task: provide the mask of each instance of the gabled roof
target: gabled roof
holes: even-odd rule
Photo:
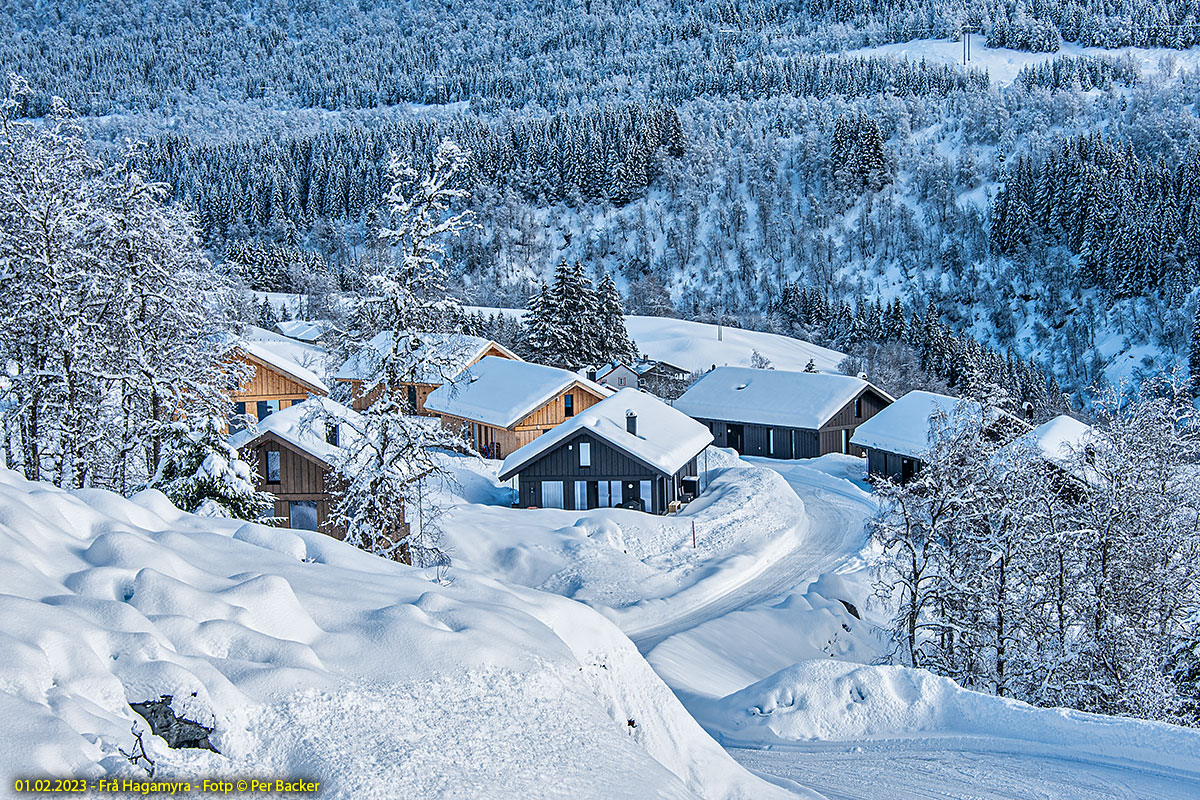
[[[954,397],[925,391],[911,391],[857,426],[850,441],[852,445],[885,451],[907,457],[917,457],[929,450],[930,419],[936,413],[952,414],[960,402],[964,402],[978,414],[982,406],[972,401],[964,401]]]
[[[567,370],[510,359],[488,356],[463,371],[451,381],[440,386],[428,395],[424,403],[427,410],[504,428],[515,425],[539,407],[573,384],[580,384],[602,399],[612,393],[607,388]]]
[[[1096,483],[1094,471],[1086,469],[1078,459],[1079,455],[1084,453],[1095,436],[1095,430],[1085,423],[1065,415],[1059,415],[1015,440],[1013,444],[1018,446],[1023,443],[1032,444],[1043,459],[1076,478],[1087,483]]]
[[[674,407],[695,418],[809,429],[818,429],[827,422],[842,408],[866,389],[873,389],[888,401],[891,397],[861,378],[837,374],[766,370],[727,366],[714,369],[701,378],[673,403]]]
[[[308,342],[317,341],[325,332],[326,327],[325,323],[302,320],[285,320],[276,324],[275,328],[281,334],[297,340]]]
[[[493,347],[512,360],[521,361],[515,353],[494,341],[475,336],[453,333],[418,333],[413,335],[419,346],[412,353],[414,383],[441,384],[449,377],[456,375]],[[367,345],[341,365],[334,376],[338,381],[371,381],[375,376],[382,356],[392,347],[393,335],[391,331],[383,331],[371,339]]]
[[[505,480],[545,453],[579,433],[586,432],[605,440],[618,449],[667,475],[673,475],[714,440],[707,427],[650,395],[631,388],[625,388],[559,425],[509,455],[501,466],[500,479]],[[628,433],[625,417],[632,411],[637,417],[637,435]]]
[[[660,367],[667,371],[680,373],[684,375],[688,375],[689,371],[678,366],[662,360],[641,360],[631,366],[631,369],[639,375],[642,375],[655,369]]]
[[[326,439],[325,416],[339,421],[339,445],[343,446],[357,437],[357,428],[361,427],[361,418],[358,413],[326,397],[315,397],[269,415],[258,423],[255,428],[241,431],[230,437],[229,441],[232,446],[239,449],[257,442],[269,433],[328,465],[332,466],[340,454],[342,447],[330,444]]]
[[[238,350],[264,363],[270,367],[284,374],[309,387],[314,393],[323,394],[328,394],[328,388],[322,379],[314,372],[280,353],[264,342],[239,339],[232,343],[231,348]]]

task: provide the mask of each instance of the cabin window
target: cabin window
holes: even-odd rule
[[[339,426],[335,423],[326,422],[326,426],[325,439],[326,443],[335,447],[339,446]]]
[[[268,483],[279,483],[281,479],[280,472],[280,452],[276,450],[270,450],[266,452],[266,470]]]
[[[625,377],[618,377],[618,385],[622,387],[626,386],[626,381]]]
[[[862,418],[862,398],[855,398],[854,405],[854,418]]]
[[[313,501],[290,501],[289,506],[290,525],[291,529],[316,531],[318,527],[317,522],[317,503]]]
[[[597,505],[602,508],[615,507],[619,506],[622,502],[622,485],[620,481],[598,481],[598,500]]]
[[[639,494],[643,505],[643,509],[647,511],[651,511],[653,507],[652,486],[652,481],[646,480],[639,481]]]
[[[564,508],[564,488],[563,481],[541,481],[542,499],[542,507],[547,508],[556,508],[560,509]]]
[[[566,417],[572,417],[574,414],[573,394],[566,394],[564,397],[564,412]]]
[[[768,437],[768,455],[775,456],[775,438],[774,429],[768,427],[767,431]]]
[[[584,510],[588,509],[587,496],[588,483],[584,481],[574,481],[574,508],[577,510]]]
[[[266,419],[271,414],[280,411],[280,400],[263,400],[256,403],[256,415],[259,421]]]
[[[417,402],[417,392],[415,386],[409,386],[407,389],[407,402],[410,411],[415,413],[418,407]]]
[[[590,448],[590,443],[584,442],[579,444],[579,467],[591,467]]]
[[[851,433],[850,429],[842,429],[841,434],[842,444],[842,448],[841,452],[844,454],[850,454],[850,439]]]

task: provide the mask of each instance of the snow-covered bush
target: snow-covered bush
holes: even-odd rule
[[[160,490],[181,510],[206,516],[227,517],[248,520],[257,520],[270,515],[274,505],[274,495],[256,490],[257,476],[254,467],[241,460],[237,452],[228,442],[224,421],[213,417],[206,417],[196,421],[182,420],[172,423],[164,439],[164,454],[149,486]]]

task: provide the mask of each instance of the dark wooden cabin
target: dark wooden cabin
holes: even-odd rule
[[[649,395],[627,387],[508,456],[501,469],[500,480],[517,479],[517,505],[527,508],[538,507],[578,510],[612,507],[632,508],[660,515],[695,497],[701,491],[699,456],[713,439],[707,428]]]
[[[732,448],[741,454],[784,459],[811,458],[830,453],[864,455],[864,450],[851,442],[857,428],[892,403],[891,397],[862,378],[841,375],[730,367],[717,367],[699,380],[673,403],[676,408],[709,426],[717,446]]]

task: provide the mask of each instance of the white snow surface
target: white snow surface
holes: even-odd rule
[[[0,741],[0,770],[6,795],[13,775],[146,776],[118,751],[133,744],[132,726],[147,727],[127,704],[171,694],[175,712],[214,728],[211,739],[221,753],[168,749],[160,738],[144,736],[159,777],[303,777],[321,781],[321,796],[332,798],[451,797],[528,798],[767,798],[791,796],[745,772],[705,735],[612,623],[576,603],[454,570],[449,586],[434,582],[429,574],[377,558],[320,534],[182,514],[155,491],[127,499],[102,491],[65,492],[0,469]]]
[[[490,347],[495,347],[506,353],[511,359],[520,361],[519,357],[503,346],[481,337],[452,333],[417,333],[414,337],[421,344],[412,354],[413,364],[400,366],[405,374],[415,367],[414,379],[418,382],[433,384],[441,384],[449,377],[455,376],[474,362]],[[368,381],[373,379],[381,357],[393,346],[393,332],[383,331],[374,336],[362,350],[351,357],[339,367],[334,376],[336,380],[357,380]],[[432,355],[426,355],[426,351],[432,351]]]
[[[324,323],[304,320],[286,320],[278,322],[276,326],[281,334],[290,338],[305,342],[314,342],[324,335],[326,326]]]
[[[451,381],[443,384],[429,394],[425,402],[426,409],[503,428],[514,425],[545,402],[576,382],[604,397],[610,396],[611,390],[567,370],[489,355],[464,370]]]
[[[673,626],[701,609],[750,584],[796,550],[804,538],[809,519],[804,505],[774,471],[745,463],[732,450],[710,447],[700,459],[703,492],[677,515],[658,516],[625,509],[560,510],[511,508],[512,489],[497,482],[499,462],[454,456],[448,465],[457,477],[456,497],[445,497],[450,509],[444,523],[445,544],[455,564],[509,583],[548,591],[588,604],[616,622],[631,637]]]
[[[581,432],[588,432],[609,442],[618,448],[671,476],[714,441],[707,427],[652,396],[633,388],[625,388],[555,427],[512,453],[504,461],[499,473],[502,479],[560,443]],[[636,435],[627,431],[627,417],[631,411],[636,417]]]
[[[330,465],[336,463],[342,448],[329,443],[326,438],[325,418],[338,420],[338,441],[343,447],[358,435],[357,431],[363,427],[358,413],[347,407],[326,397],[313,397],[303,402],[298,403],[269,415],[255,426],[232,435],[229,440],[231,445],[239,450],[269,431],[285,441]]]
[[[673,403],[674,407],[695,418],[736,421],[746,423],[812,429],[819,428],[870,384],[859,378],[845,375],[756,369],[741,367],[718,367],[701,378]]]
[[[908,457],[916,457],[929,451],[930,419],[936,413],[952,414],[962,401],[958,398],[925,391],[910,391],[857,427],[850,442],[857,446],[881,450]],[[977,403],[966,401],[974,410],[980,408]]]
[[[1044,423],[1015,441],[1032,441],[1046,460],[1060,467],[1074,469],[1074,454],[1082,450],[1094,434],[1093,428],[1085,423],[1065,415],[1060,415]]]
[[[803,370],[811,359],[815,368],[826,373],[839,371],[839,364],[847,357],[844,353],[787,336],[667,317],[626,315],[625,319],[627,331],[635,343],[639,352],[654,361],[664,361],[690,371],[707,370],[715,366],[749,366],[753,351],[757,351],[780,370]],[[469,309],[487,314],[498,313],[518,319],[524,314],[524,310],[474,307]]]

